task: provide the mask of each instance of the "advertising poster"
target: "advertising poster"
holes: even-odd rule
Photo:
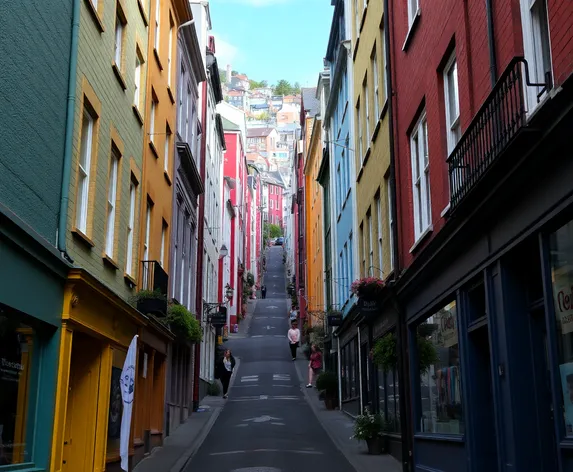
[[[113,439],[120,439],[121,421],[123,406],[120,380],[122,369],[114,366],[112,368],[111,388],[110,395],[109,419],[108,428],[108,438]]]
[[[561,325],[562,334],[573,332],[573,284],[569,277],[569,273],[567,270],[559,269],[553,271],[553,282],[554,302],[557,320],[560,321]]]
[[[564,406],[564,414],[566,435],[569,436],[573,435],[573,362],[561,364],[560,369],[563,396]]]

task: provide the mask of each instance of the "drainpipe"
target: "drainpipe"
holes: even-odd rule
[[[76,75],[79,41],[80,11],[80,0],[74,0],[72,8],[72,32],[71,37],[69,69],[65,133],[64,152],[60,204],[58,220],[57,247],[63,257],[71,263],[73,262],[66,249],[66,233],[70,183],[74,125],[76,82],[77,73]]]
[[[395,41],[394,28],[394,22],[392,22],[392,38],[390,34],[390,15],[389,0],[384,0],[384,24],[385,40],[387,45],[385,59],[388,70],[387,85],[390,92],[388,103],[389,129],[390,163],[390,181],[393,204],[391,209],[393,221],[395,222],[392,236],[394,240],[393,254],[392,254],[394,270],[393,283],[398,282],[400,271],[397,208],[398,204],[396,178],[396,159],[399,143],[395,142],[394,136],[395,120],[397,129],[398,118],[393,111],[393,102],[394,98],[393,89],[393,71],[391,59],[391,39]],[[401,347],[398,359],[398,366],[399,378],[403,380],[409,379],[409,371],[406,367],[407,330],[404,315],[392,286],[390,297],[394,300],[397,312],[397,329],[398,347]],[[405,400],[400,405],[401,428],[402,434],[402,467],[404,471],[411,471],[413,447],[411,432],[409,426],[411,422]],[[399,392],[400,398],[410,398],[410,392],[407,387],[408,381],[399,381]]]
[[[487,27],[488,33],[488,42],[490,61],[490,80],[493,88],[497,80],[497,64],[495,47],[494,32],[493,5],[492,4],[493,0],[486,0]]]

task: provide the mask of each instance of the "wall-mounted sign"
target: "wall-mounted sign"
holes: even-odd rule
[[[369,300],[359,299],[359,306],[361,314],[365,317],[368,318],[375,316],[380,312],[380,306],[378,300]]]
[[[219,310],[211,315],[211,319],[210,321],[212,325],[219,326],[224,326],[227,322],[227,308],[225,307],[219,307]]]
[[[338,314],[331,314],[327,315],[328,326],[341,326],[343,318],[341,313],[336,313]]]

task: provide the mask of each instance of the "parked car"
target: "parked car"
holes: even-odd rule
[[[284,238],[282,237],[280,237],[276,239],[275,244],[275,245],[279,246],[282,246],[284,243]]]

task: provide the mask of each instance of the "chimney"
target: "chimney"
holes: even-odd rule
[[[232,69],[230,64],[227,64],[226,74],[227,84],[229,84],[231,83],[231,79]]]

